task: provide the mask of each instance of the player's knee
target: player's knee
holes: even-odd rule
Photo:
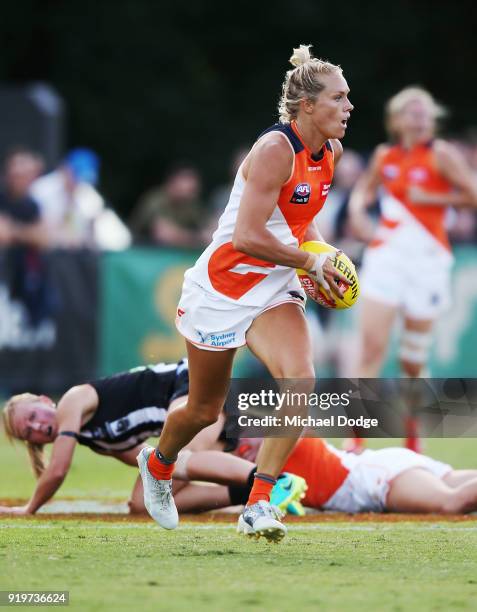
[[[217,422],[218,417],[218,413],[214,411],[205,411],[205,412],[199,415],[198,420],[197,422],[204,428],[208,426],[212,425]]]
[[[206,404],[194,406],[194,409],[189,412],[188,421],[193,423],[200,428],[204,428],[215,423],[216,422],[221,411],[221,407],[214,404]]]
[[[370,364],[376,362],[376,360],[381,361],[384,357],[385,353],[387,349],[387,344],[385,340],[377,335],[374,336],[366,337],[363,342],[362,361],[366,364]]]
[[[449,489],[449,491],[445,493],[442,493],[437,501],[437,505],[436,512],[443,514],[457,514],[463,512],[464,508],[463,509],[464,505],[462,497],[459,492],[454,489]]]
[[[139,501],[131,499],[129,500],[128,501],[128,505],[129,513],[133,515],[141,514],[145,512],[145,509],[144,504]]]
[[[412,378],[416,378],[422,376],[422,373],[425,369],[425,365],[421,363],[412,362],[401,359],[400,364],[402,372],[407,376]]]
[[[315,370],[312,362],[304,362],[302,363],[298,363],[280,364],[275,368],[274,377],[280,379],[287,379],[306,380],[315,381]]]
[[[443,501],[441,511],[442,514],[460,514],[469,512],[475,510],[475,503],[473,499],[469,499],[468,495],[455,489],[452,489]]]
[[[408,377],[417,377],[422,376],[425,370],[430,348],[432,341],[431,331],[421,332],[405,329],[402,336],[399,356],[402,370]]]
[[[437,511],[440,514],[456,514],[461,512],[460,508],[460,504],[459,504],[454,500],[449,499],[441,502],[438,506]]]

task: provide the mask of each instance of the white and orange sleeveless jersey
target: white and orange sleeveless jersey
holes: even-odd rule
[[[393,146],[384,154],[380,162],[380,172],[384,193],[381,202],[381,217],[376,234],[369,247],[379,247],[386,244],[394,245],[400,249],[405,249],[402,254],[411,256],[437,246],[442,254],[450,255],[450,247],[445,225],[446,208],[438,205],[423,205],[415,204],[410,200],[408,191],[413,186],[430,193],[445,194],[451,192],[452,186],[440,173],[436,166],[432,142],[423,144],[419,144],[410,149],[406,149],[399,145]]]
[[[187,270],[184,280],[192,281],[214,295],[226,301],[242,305],[259,307],[267,303],[270,298],[286,287],[294,280],[296,273],[293,268],[281,266],[247,255],[234,249],[232,239],[241,199],[246,183],[241,166],[238,171],[229,200],[211,243],[191,269]],[[276,124],[264,132],[259,138],[272,131],[283,134],[289,143],[294,155],[293,169],[289,180],[283,185],[278,198],[276,207],[266,225],[267,229],[279,240],[286,245],[297,246],[303,242],[306,230],[324,204],[332,181],[334,165],[334,156],[331,143],[327,141],[316,157],[302,141],[294,121],[290,124]]]

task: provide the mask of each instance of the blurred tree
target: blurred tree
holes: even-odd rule
[[[96,148],[103,160],[103,192],[127,214],[140,192],[159,181],[172,161],[187,158],[198,163],[209,187],[227,177],[230,153],[239,146],[250,144],[259,132],[275,121],[280,88],[293,45],[313,42],[316,53],[342,65],[351,88],[351,98],[356,107],[344,145],[369,150],[383,137],[382,106],[387,97],[406,84],[419,83],[429,88],[452,111],[451,124],[456,131],[472,122],[477,84],[471,76],[476,51],[474,2],[460,0],[459,4],[405,0],[386,6],[379,0],[364,0],[359,3],[332,3],[314,0],[302,0],[292,6],[284,0],[277,0],[272,4],[246,0],[237,4],[232,11],[224,3],[210,0],[195,0],[189,3],[168,3],[150,0],[68,0],[18,0],[3,11],[0,23],[0,80],[14,82],[43,79],[52,82],[65,98],[69,109],[69,144]]]

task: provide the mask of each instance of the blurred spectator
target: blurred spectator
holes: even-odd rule
[[[117,250],[125,248],[131,243],[129,231],[112,209],[106,208],[104,200],[95,188],[99,179],[100,160],[96,153],[86,148],[78,148],[71,150],[57,169],[35,181],[31,190],[32,195],[39,203],[47,229],[49,246],[55,248],[94,248]]]
[[[251,147],[247,148],[241,148],[236,150],[233,155],[230,167],[230,173],[229,182],[223,184],[213,189],[209,199],[209,204],[210,216],[208,225],[204,231],[207,244],[212,240],[212,235],[217,227],[219,218],[222,214],[228,202],[236,175],[242,163],[245,159]]]
[[[450,239],[452,243],[477,243],[477,214],[474,208],[449,208],[447,216],[447,226]],[[477,132],[476,128],[471,128],[466,134],[463,140],[455,140],[451,142],[457,147],[467,160],[472,171],[477,174]]]
[[[204,228],[206,224],[204,220],[205,208],[201,199],[202,183],[201,178],[196,168],[188,165],[180,165],[170,172],[162,186],[154,188],[144,194],[139,200],[131,216],[130,225],[134,236],[139,242],[152,243],[160,245],[187,247],[199,247],[205,244]]]
[[[361,155],[353,150],[349,149],[345,149],[339,162],[336,167],[331,188],[325,205],[318,217],[318,226],[325,239],[333,245],[344,238],[350,236],[347,225],[347,210],[349,198],[351,192],[364,170],[364,161]]]
[[[38,206],[28,193],[32,183],[41,173],[43,169],[43,161],[41,156],[27,149],[17,148],[9,153],[5,159],[3,183],[0,192],[0,246],[4,247],[21,244],[40,246],[45,244],[46,236],[40,218],[40,211]]]
[[[43,171],[43,161],[41,157],[30,150],[18,148],[10,153],[5,160],[3,186],[0,192],[0,246],[9,247],[5,254],[5,276],[11,298],[23,302],[31,323],[34,327],[43,320],[51,311],[52,304],[51,300],[52,296],[46,276],[44,259],[40,249],[47,245],[47,234],[41,218],[39,206],[29,194],[30,185]]]

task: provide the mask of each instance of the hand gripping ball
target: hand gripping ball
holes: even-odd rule
[[[353,306],[359,295],[359,282],[355,267],[351,260],[342,252],[338,253],[338,249],[324,242],[316,241],[308,241],[300,244],[300,249],[306,252],[320,254],[325,253],[329,253],[335,268],[341,272],[351,283],[345,292],[343,298],[341,299],[334,295],[335,305],[329,300],[325,291],[320,286],[318,291],[310,273],[302,269],[297,269],[297,274],[301,284],[307,295],[319,304],[327,308],[345,309]],[[343,289],[346,287],[345,283],[337,280],[338,286]]]

